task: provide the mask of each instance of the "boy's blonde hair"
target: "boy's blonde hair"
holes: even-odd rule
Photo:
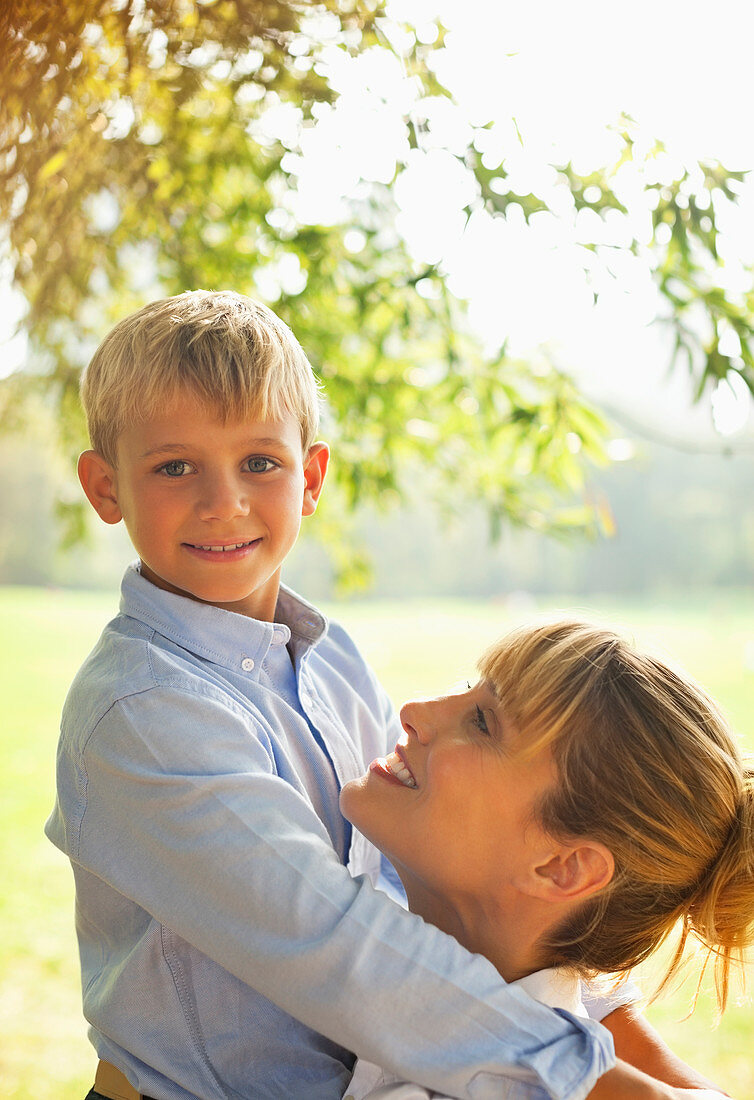
[[[153,414],[179,391],[189,391],[223,419],[253,417],[276,419],[290,413],[300,421],[304,454],[314,441],[318,427],[320,398],[318,386],[308,359],[290,329],[269,308],[236,292],[196,290],[153,302],[118,323],[104,339],[83,374],[81,391],[92,447],[115,466],[118,439],[125,427]]]
[[[750,944],[754,911],[754,779],[751,762],[743,759],[725,720],[702,689],[655,658],[639,653],[615,633],[589,624],[569,621],[520,629],[485,653],[479,669],[498,695],[507,719],[526,737],[526,753],[548,745],[560,777],[538,806],[535,816],[552,836],[562,839],[590,838],[604,844],[613,854],[616,871],[610,884],[549,933],[545,944],[555,963],[572,966],[584,973],[624,973],[647,957],[678,925],[681,938],[660,986],[678,970],[690,934],[706,948],[706,960],[713,956],[719,1007],[725,1008],[732,962],[743,963],[743,950]]]

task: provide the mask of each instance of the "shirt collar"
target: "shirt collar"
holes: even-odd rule
[[[563,1009],[579,1016],[587,1015],[581,999],[581,983],[579,977],[571,970],[561,967],[554,967],[541,970],[525,976],[512,983],[521,987],[532,998],[551,1007]]]
[[[285,586],[280,587],[274,622],[264,622],[160,589],[142,576],[137,562],[129,566],[122,581],[120,609],[122,614],[146,623],[161,634],[198,656],[220,665],[249,672],[259,668],[270,646],[290,643],[297,655],[316,645],[328,630],[328,621],[317,609]]]

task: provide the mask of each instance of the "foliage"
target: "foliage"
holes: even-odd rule
[[[602,424],[552,363],[521,364],[502,347],[487,356],[472,338],[462,304],[448,290],[445,260],[417,261],[400,234],[396,189],[407,166],[441,146],[469,177],[462,215],[592,217],[593,234],[583,237],[586,268],[596,256],[609,272],[614,254],[640,256],[652,271],[677,343],[702,387],[733,370],[754,390],[752,301],[723,291],[718,276],[717,221],[724,204],[734,202],[740,176],[710,163],[663,174],[661,146],[638,149],[629,119],[621,123],[615,163],[581,177],[570,163],[552,166],[542,193],[516,194],[505,163],[510,149],[496,153],[493,120],[465,124],[465,142],[446,142],[435,119],[450,97],[435,75],[434,61],[443,44],[442,27],[431,46],[371,0],[5,0],[0,21],[0,214],[7,226],[5,248],[29,310],[24,323],[32,338],[33,362],[0,390],[0,427],[14,417],[30,390],[40,390],[56,403],[62,444],[73,451],[84,439],[76,397],[78,374],[109,325],[148,298],[197,286],[228,286],[263,297],[292,325],[326,385],[337,459],[334,476],[340,491],[330,519],[363,498],[395,499],[418,462],[430,464],[438,498],[448,507],[473,497],[483,500],[493,520],[544,528],[584,527],[593,517],[583,495],[584,462],[601,456]],[[396,138],[388,167],[364,172],[336,196],[335,211],[317,218],[303,204],[302,155],[312,134],[333,121],[343,62],[364,58],[401,68],[401,102],[392,104],[372,89],[378,115],[391,117]],[[633,195],[655,231],[638,230],[628,195]],[[741,354],[722,354],[724,332],[737,335]],[[620,221],[619,245],[610,235]]]

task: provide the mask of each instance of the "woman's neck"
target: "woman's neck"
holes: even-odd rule
[[[432,893],[421,883],[407,876],[404,882],[410,910],[456,939],[472,953],[483,955],[494,965],[505,981],[510,982],[551,965],[552,961],[544,958],[538,944],[541,936],[552,923],[552,914],[548,918],[541,905],[522,895],[514,899],[507,905],[496,902],[485,905],[477,899],[459,897],[452,899]]]

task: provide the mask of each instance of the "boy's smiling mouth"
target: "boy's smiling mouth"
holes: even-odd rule
[[[214,543],[196,544],[185,542],[181,544],[192,553],[208,560],[237,560],[256,548],[262,542],[261,537],[252,540],[223,543]]]
[[[185,544],[195,549],[206,551],[219,552],[225,553],[248,547],[259,541],[258,539],[245,542],[241,542],[226,544],[208,544],[204,545],[194,544]]]

